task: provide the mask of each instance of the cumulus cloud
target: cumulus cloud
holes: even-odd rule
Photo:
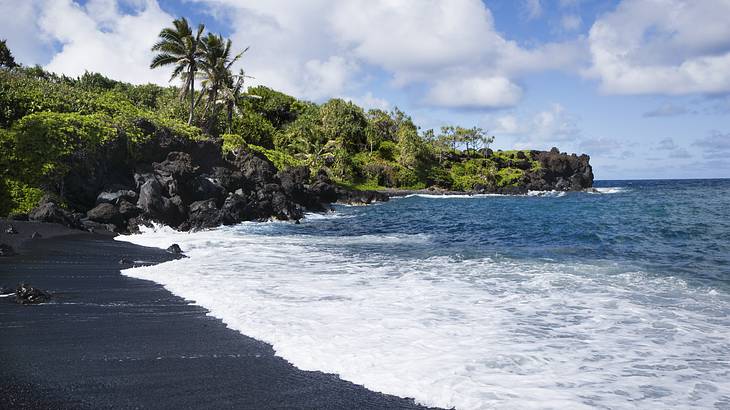
[[[503,115],[497,117],[491,121],[488,121],[489,127],[495,135],[508,135],[521,137],[529,140],[528,143],[567,141],[575,138],[580,134],[580,130],[577,125],[575,120],[565,109],[562,105],[555,103],[550,108],[525,116],[519,116],[512,114]]]
[[[214,14],[225,16],[234,30],[232,36],[235,44],[249,44],[253,47],[242,63],[261,82],[297,96],[316,99],[329,95],[355,95],[362,92],[364,78],[361,73],[372,68],[381,71],[394,87],[415,86],[423,91],[423,101],[442,107],[494,108],[515,105],[522,93],[515,79],[528,72],[556,69],[574,69],[578,61],[587,56],[587,47],[581,39],[563,43],[549,43],[526,49],[496,31],[490,10],[479,0],[422,0],[415,8],[412,2],[377,0],[355,0],[344,2],[318,0],[307,2],[292,0],[265,1],[243,0],[195,0],[218,11]],[[324,84],[310,80],[325,68],[323,63],[337,58],[341,81]],[[453,84],[463,92],[449,91],[447,84]],[[467,84],[477,85],[477,90],[467,88]],[[301,67],[314,60],[305,71]]]
[[[20,61],[26,64],[42,63],[47,70],[76,77],[87,71],[98,72],[120,80],[136,83],[153,82],[163,84],[169,79],[170,70],[153,70],[148,69],[152,56],[151,47],[162,27],[169,25],[173,17],[162,11],[155,0],[125,0],[124,5],[131,13],[122,13],[117,0],[88,0],[83,6],[69,0],[32,0],[19,2],[3,0],[0,4],[0,18],[2,25],[2,36],[8,35],[10,46]]]
[[[657,94],[724,93],[730,91],[730,78],[727,74],[730,70],[730,26],[727,22],[727,17],[730,13],[730,2],[723,0],[707,0],[699,2],[691,0],[623,0],[615,10],[600,17],[591,28],[589,38],[593,67],[586,73],[600,80],[602,92],[616,94]]]
[[[47,62],[47,57],[52,51],[52,45],[49,39],[44,36],[41,28],[37,23],[41,4],[37,1],[26,1],[0,0],[0,38],[7,40],[7,45],[12,51],[17,62],[30,65],[41,64]]]
[[[139,1],[127,4],[134,6],[134,13],[124,14],[118,10],[117,1],[99,0],[89,0],[84,6],[80,6],[70,0],[47,1],[43,7],[39,23],[48,35],[61,44],[61,49],[45,67],[49,70],[74,76],[83,74],[85,70],[102,73],[116,79],[133,83],[155,82],[163,84],[168,82],[170,70],[150,70],[149,65],[153,55],[151,47],[157,39],[157,35],[162,27],[168,26],[174,17],[162,11],[155,0]]]
[[[461,78],[441,80],[436,81],[426,97],[426,103],[430,105],[457,108],[502,107],[516,105],[522,95],[522,89],[504,77],[475,77],[473,78]]]

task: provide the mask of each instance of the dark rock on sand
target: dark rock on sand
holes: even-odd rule
[[[105,224],[113,224],[119,226],[123,225],[125,222],[123,217],[118,208],[110,203],[101,203],[87,212],[86,217],[92,221]]]
[[[18,232],[13,225],[8,225],[8,226],[5,231],[6,234],[17,234]]]
[[[0,244],[0,257],[6,257],[13,256],[17,255],[17,254],[13,248],[9,245],[5,244]]]
[[[47,302],[51,299],[51,295],[44,291],[27,284],[19,284],[16,290],[16,295],[15,302],[19,304],[37,304]]]
[[[40,234],[40,233],[36,231],[32,233],[31,238],[33,239],[37,239],[42,238],[42,234]]]
[[[179,245],[177,244],[173,244],[167,248],[167,250],[169,253],[178,254],[182,254],[183,252]]]
[[[40,202],[42,203],[28,214],[31,221],[42,222],[57,223],[72,228],[80,228],[82,227],[78,216],[58,206],[55,202],[48,200]]]

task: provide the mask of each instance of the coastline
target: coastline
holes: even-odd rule
[[[275,355],[271,346],[228,328],[219,320],[207,315],[208,311],[174,295],[158,284],[121,275],[119,261],[123,257],[150,263],[159,263],[176,258],[163,250],[112,240],[111,235],[70,230],[54,224],[32,225],[27,222],[10,221],[20,233],[16,235],[1,234],[0,242],[7,242],[12,235],[19,256],[0,258],[0,285],[10,287],[26,282],[52,293],[54,297],[50,303],[33,306],[16,305],[10,297],[0,298],[0,325],[3,335],[0,341],[0,395],[4,398],[1,406],[61,408],[143,407],[164,408],[421,408],[411,400],[370,391],[361,386],[339,379],[336,375],[300,370]],[[41,232],[43,239],[24,241],[28,230]]]

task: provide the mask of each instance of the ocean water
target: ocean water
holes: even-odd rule
[[[333,214],[311,215],[299,225],[281,222],[251,223],[194,233],[179,233],[163,227],[119,239],[162,248],[178,242],[190,258],[152,266],[125,270],[123,274],[160,283],[174,293],[204,307],[235,330],[272,344],[277,353],[301,369],[330,372],[377,391],[415,398],[418,403],[461,409],[500,408],[730,408],[730,180],[700,180],[692,181],[605,181],[597,183],[601,193],[533,193],[527,196],[483,196],[467,197],[410,196],[367,207],[338,206]]]

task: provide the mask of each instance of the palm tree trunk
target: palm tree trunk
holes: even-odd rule
[[[230,134],[231,132],[232,127],[233,107],[234,109],[232,100],[228,102],[227,123],[227,130],[226,132]]]
[[[195,104],[194,87],[194,70],[191,66],[190,71],[190,80],[189,78],[190,84],[190,110],[188,122],[188,126],[192,124],[194,108]]]

